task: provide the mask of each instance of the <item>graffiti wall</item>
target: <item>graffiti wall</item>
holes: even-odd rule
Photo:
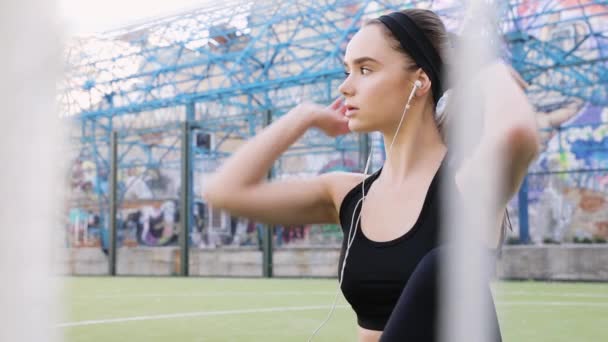
[[[142,154],[123,161],[128,167],[119,168],[118,186],[117,237],[119,247],[157,247],[177,245],[181,219],[179,198],[180,180],[180,173],[178,169],[167,167],[154,167],[142,163]],[[82,247],[99,247],[106,251],[109,245],[109,230],[108,171],[101,172],[103,162],[96,162],[96,158],[91,158],[81,151],[74,161],[69,175],[72,186],[70,190],[70,206],[67,213],[66,232],[66,246],[73,248]],[[194,222],[189,233],[190,245],[195,248],[239,247],[244,246],[260,246],[264,224],[233,216],[206,206],[200,197],[200,190],[207,174],[196,170],[194,178],[195,203],[193,209]],[[315,225],[291,226],[275,225],[273,229],[273,242],[276,247],[285,247],[315,245],[338,245],[342,238],[342,231],[338,225]],[[356,171],[358,163],[348,157],[330,158],[319,164],[322,159],[314,157],[298,158],[298,163],[304,163],[321,173],[336,171]]]
[[[600,239],[608,239],[608,144],[608,108],[596,106],[578,101],[572,101],[550,111],[537,113],[539,125],[541,128],[542,152],[532,167],[528,179],[529,223],[532,239],[537,242],[553,242]],[[511,203],[511,216],[517,216],[517,201]]]
[[[605,59],[608,55],[608,45],[603,35],[608,29],[608,6],[594,1],[546,0],[542,1],[522,1],[516,9],[516,20],[511,23],[510,31],[522,30],[531,35],[528,52],[520,62],[526,78],[531,84],[529,91],[530,97],[537,108],[537,121],[539,125],[542,145],[542,152],[532,167],[528,178],[529,226],[532,240],[536,242],[554,242],[608,239],[607,225],[608,199],[608,109],[596,103],[605,103],[605,92],[602,88],[599,69],[603,64],[595,62]],[[514,236],[518,231],[518,202],[516,197],[509,205],[510,216],[514,224]],[[589,98],[590,102],[581,101],[580,97]],[[581,88],[582,83],[588,85]]]

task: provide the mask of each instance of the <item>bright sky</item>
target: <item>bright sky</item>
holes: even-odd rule
[[[68,34],[83,34],[100,32],[143,21],[146,19],[168,15],[199,7],[210,1],[208,0],[58,0],[60,17],[63,21]]]

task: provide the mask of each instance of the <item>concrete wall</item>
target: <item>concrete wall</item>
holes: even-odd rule
[[[223,249],[199,250],[192,250],[190,254],[190,274],[194,276],[255,276],[260,277],[263,275],[262,270],[262,252],[257,249],[237,249],[221,248]]]
[[[236,249],[225,248],[221,249],[205,250],[193,249],[190,253],[190,274],[194,276],[262,276],[262,252],[256,249]],[[178,247],[138,247],[136,248],[118,248],[117,253],[117,275],[178,275],[180,268],[180,252]],[[76,248],[64,250],[57,254],[59,274],[72,275],[105,275],[109,274],[108,257],[98,248]]]
[[[298,277],[336,277],[337,275],[339,256],[340,252],[338,248],[291,248],[287,249],[280,249],[273,252],[273,270],[275,276]]]
[[[504,246],[503,254],[497,265],[497,277],[504,279],[569,280],[600,281],[608,281],[608,245],[578,245],[524,246]],[[194,276],[239,276],[262,277],[262,252],[255,248],[243,249],[220,248],[218,249],[192,250],[190,256],[190,274]],[[333,277],[337,276],[339,252],[338,248],[290,248],[274,250],[274,275],[278,277]],[[178,275],[180,256],[178,247],[144,248],[119,248],[118,253],[117,272],[122,275]],[[66,250],[58,259],[61,274],[80,275],[108,275],[107,257],[97,248],[78,248]]]
[[[100,248],[73,248],[69,249],[63,249],[56,252],[55,259],[55,264],[59,274],[78,275],[103,275],[108,274],[108,259],[102,252]]]
[[[497,268],[497,274],[500,278],[507,279],[566,280],[603,281],[608,281],[608,245],[604,244],[596,245],[589,245],[574,244],[568,245],[526,246],[506,246],[503,250],[503,254]]]

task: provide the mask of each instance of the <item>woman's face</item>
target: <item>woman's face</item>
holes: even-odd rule
[[[349,109],[346,114],[349,119],[349,127],[351,131],[358,132],[383,131],[394,129],[398,124],[409,96],[412,90],[416,75],[415,71],[407,71],[408,62],[403,54],[392,48],[380,25],[369,25],[364,27],[353,36],[346,49],[344,60],[345,70],[347,74],[346,78],[339,88],[345,99],[345,103]]]

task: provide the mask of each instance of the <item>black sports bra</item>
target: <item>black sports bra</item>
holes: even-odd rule
[[[368,239],[363,233],[359,222],[353,244],[350,249],[346,264],[341,288],[345,298],[350,303],[356,314],[359,326],[372,330],[383,330],[407,282],[420,260],[432,249],[439,245],[440,210],[438,193],[440,186],[439,177],[444,166],[445,158],[433,179],[426,194],[420,215],[411,229],[403,235],[391,241],[379,242]],[[362,184],[360,183],[348,192],[340,207],[340,220],[344,235],[340,257],[339,270],[340,274],[346,248],[352,218],[356,221],[361,209],[361,190]],[[364,180],[366,194],[373,183],[381,173],[381,169]]]

